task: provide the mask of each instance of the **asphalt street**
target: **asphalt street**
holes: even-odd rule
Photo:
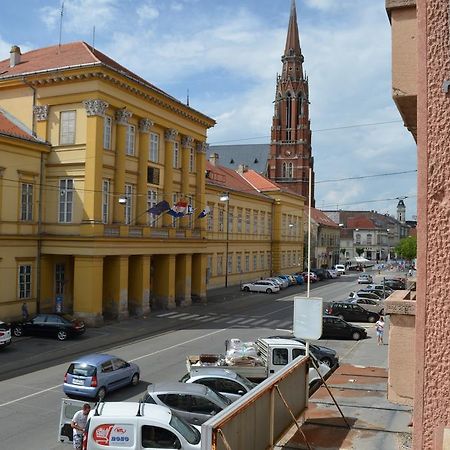
[[[135,361],[141,367],[141,381],[138,386],[126,388],[108,396],[108,401],[139,400],[149,383],[167,380],[177,381],[186,372],[185,359],[187,354],[223,352],[225,339],[236,337],[246,341],[292,330],[293,297],[303,293],[305,288],[293,287],[274,295],[241,293],[235,288],[226,292],[218,291],[212,294],[208,304],[168,311],[157,311],[142,319],[131,319],[118,323],[113,323],[98,329],[90,329],[81,338],[63,342],[50,339],[25,337],[15,340],[11,346],[0,353],[0,375],[3,380],[0,384],[0,450],[63,450],[71,447],[57,442],[63,379],[69,361],[79,354],[102,351],[114,354],[130,361]],[[336,349],[342,362],[381,367],[387,367],[387,346],[377,347],[372,324],[363,324],[368,330],[369,338],[358,342],[342,340],[320,340],[321,344]],[[348,276],[312,285],[311,295],[323,297],[325,302],[345,298],[350,291],[357,289],[356,276]]]

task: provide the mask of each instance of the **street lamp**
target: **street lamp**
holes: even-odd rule
[[[226,202],[227,204],[226,215],[226,247],[225,274],[225,287],[228,287],[228,270],[229,264],[228,264],[229,242],[229,203],[230,197],[228,192],[225,192],[220,195],[219,200],[222,202]]]

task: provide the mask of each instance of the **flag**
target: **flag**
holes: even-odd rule
[[[170,206],[168,202],[164,200],[163,200],[148,210],[148,212],[154,215],[159,215],[166,211],[170,210]]]
[[[198,218],[203,218],[207,216],[209,213],[210,215],[210,207],[208,206],[206,206],[198,216]]]
[[[181,217],[187,214],[188,210],[188,202],[185,200],[180,200],[171,208],[167,211],[167,214],[177,218]]]
[[[192,215],[194,213],[194,209],[192,205],[189,204],[187,207],[187,210],[186,215]]]

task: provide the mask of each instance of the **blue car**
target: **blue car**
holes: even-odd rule
[[[107,393],[128,385],[138,385],[140,377],[140,369],[136,364],[124,361],[124,360],[115,356],[106,354],[93,354],[84,356],[71,363],[65,375],[63,389],[64,393],[69,396],[96,398],[100,400],[104,399]]]
[[[294,276],[298,285],[302,285],[304,283],[304,279],[302,275],[298,274],[295,274]]]

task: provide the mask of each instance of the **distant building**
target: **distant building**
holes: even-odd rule
[[[315,208],[311,208],[311,267],[323,268],[321,267],[330,268],[339,262],[340,242],[340,226],[332,220],[323,212]],[[307,214],[306,219],[305,229],[307,233]],[[307,234],[305,234],[305,242],[307,242]]]

